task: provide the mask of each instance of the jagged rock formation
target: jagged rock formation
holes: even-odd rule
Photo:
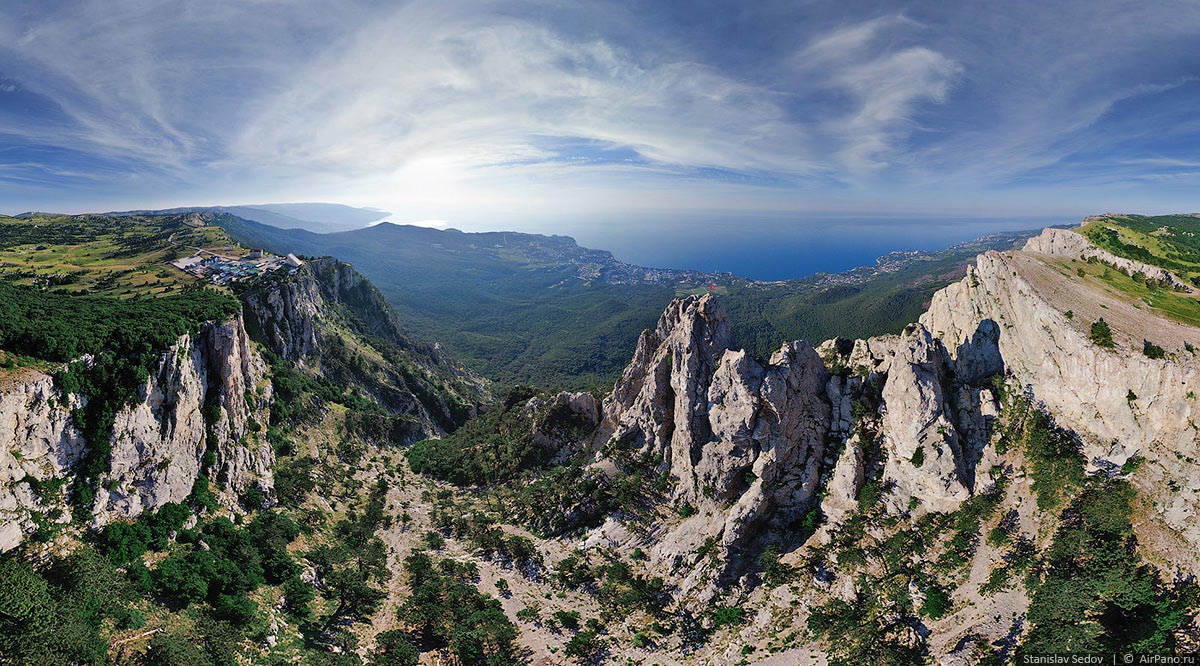
[[[828,374],[819,356],[806,341],[785,344],[765,366],[732,348],[732,336],[724,313],[712,295],[675,300],[654,328],[642,334],[633,360],[604,404],[604,422],[597,434],[597,442],[608,442],[661,456],[662,466],[677,481],[672,494],[676,502],[695,506],[699,512],[660,538],[654,553],[672,571],[692,571],[683,587],[699,585],[698,547],[713,538],[734,555],[770,521],[784,526],[814,505],[821,461],[831,421],[831,408],[825,396]]]
[[[941,345],[924,327],[916,326],[905,339],[900,351],[892,362],[888,378],[881,393],[884,404],[883,431],[887,454],[883,477],[895,487],[893,498],[906,504],[913,498],[934,511],[951,511],[969,497],[969,489],[963,481],[965,474],[963,447],[949,403],[946,387],[950,380]]]
[[[253,350],[239,315],[229,322],[209,324],[194,336],[185,335],[161,354],[147,383],[140,387],[137,401],[116,413],[111,435],[112,452],[99,482],[90,522],[96,525],[132,517],[170,502],[184,501],[203,472],[227,491],[226,502],[253,485],[268,493],[272,487],[273,449],[251,432],[255,423],[265,423],[271,385],[264,380],[265,365]],[[59,395],[51,376],[34,371],[17,379],[0,396],[0,531],[0,551],[14,548],[33,526],[33,514],[48,514],[59,506],[63,520],[69,519],[69,509],[63,504],[66,482],[89,448],[72,421],[70,411],[86,403],[80,397]],[[53,488],[50,496],[38,497],[26,475],[41,488]],[[212,450],[213,464],[205,465],[205,452]],[[205,405],[213,418],[206,423]]]
[[[380,292],[348,264],[329,257],[311,260],[289,277],[269,280],[241,294],[251,335],[285,359],[326,377],[341,387],[356,387],[393,413],[406,416],[409,441],[443,434],[476,413],[477,406],[487,398],[484,382],[450,359],[439,346],[415,342],[407,334]]]
[[[1041,258],[1046,248],[1070,247],[1071,258],[1098,256],[1057,238],[1060,230],[1049,230],[1025,251],[982,254],[963,280],[937,293],[927,313],[900,336],[826,341],[816,351],[804,341],[785,344],[765,365],[735,349],[723,310],[712,296],[681,298],[670,305],[654,329],[643,332],[631,363],[604,404],[603,421],[591,443],[596,451],[614,445],[656,455],[674,480],[673,502],[695,506],[696,515],[652,534],[655,558],[678,577],[681,590],[704,590],[697,553],[714,539],[723,549],[726,567],[717,574],[734,572],[756,538],[787,533],[787,527],[819,502],[827,524],[835,524],[854,510],[856,498],[868,475],[881,474],[887,507],[893,512],[953,511],[975,493],[991,491],[992,476],[978,473],[1000,460],[991,442],[999,407],[992,390],[992,378],[1007,373],[1028,388],[1058,422],[1082,436],[1087,457],[1115,469],[1137,452],[1157,462],[1161,478],[1196,479],[1197,428],[1194,411],[1200,373],[1190,354],[1180,351],[1166,359],[1151,359],[1132,349],[1109,351],[1092,344],[1083,329],[1091,313],[1072,319],[1043,292],[1041,271],[1061,277]],[[1192,544],[1200,543],[1200,524],[1184,493],[1162,493],[1159,504],[1163,521]],[[1105,310],[1122,322],[1116,301]]]

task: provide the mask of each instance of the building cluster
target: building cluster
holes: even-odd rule
[[[257,248],[241,257],[237,257],[219,254],[208,250],[201,250],[194,256],[178,259],[171,262],[175,267],[197,277],[208,280],[215,284],[220,285],[236,282],[282,270],[294,271],[304,263],[293,254],[289,254],[284,257],[269,254]]]

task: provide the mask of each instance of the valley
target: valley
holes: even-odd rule
[[[351,263],[379,287],[408,327],[424,339],[437,340],[479,374],[503,385],[525,383],[576,390],[610,385],[620,373],[640,332],[653,324],[665,306],[675,297],[715,290],[729,309],[738,343],[758,358],[765,358],[785,340],[802,338],[861,337],[896,332],[919,315],[934,292],[962,275],[975,255],[984,251],[1009,249],[1035,232],[997,233],[941,252],[896,252],[881,258],[875,266],[781,282],[758,282],[726,274],[644,268],[617,261],[608,252],[578,247],[571,238],[513,233],[468,233],[386,224],[344,233],[322,234],[283,230],[225,215],[215,222],[243,244],[280,253],[331,254]]]
[[[199,213],[4,218],[0,297],[0,663],[393,665],[470,664],[1003,664],[1050,653],[1172,655],[1200,648],[1200,521],[1198,311],[1183,253],[1092,244],[1090,227],[991,237],[941,253],[890,255],[874,267],[781,284],[702,274],[649,272],[561,238],[471,235],[381,226],[372,233],[407,237],[393,263],[349,240],[277,231],[212,211]],[[403,314],[419,307],[373,285],[372,270],[417,293],[493,293],[493,320],[532,287],[553,294],[515,310],[534,320],[553,306],[565,313],[541,334],[564,339],[637,324],[612,376],[598,372],[603,355],[536,375],[575,379],[515,386],[484,373]],[[303,265],[217,286],[168,266],[183,244],[304,254]],[[1187,219],[1135,218],[1162,239],[1188,238]],[[366,261],[317,255],[317,243],[339,243]],[[658,308],[646,326],[631,313]],[[815,334],[807,340],[786,336],[797,326]],[[509,337],[528,329],[493,325]],[[452,297],[441,315],[455,322]]]

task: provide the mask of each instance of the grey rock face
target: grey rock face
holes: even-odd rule
[[[922,507],[935,511],[950,511],[970,496],[963,481],[964,471],[962,447],[945,389],[949,376],[941,346],[924,327],[917,325],[904,339],[900,350],[892,364],[881,395],[884,403],[883,434],[887,455],[883,477],[896,485],[893,498],[906,504],[909,498],[918,498]]]
[[[52,377],[40,372],[29,372],[12,380],[0,393],[0,552],[10,550],[19,544],[33,527],[30,514],[45,512],[65,500],[62,491],[54,497],[40,497],[26,480],[45,481],[65,476],[85,454],[86,446],[82,436],[74,426],[70,416],[72,410],[84,406],[84,402],[73,396],[64,399],[57,395]]]
[[[317,283],[311,279],[296,279],[276,282],[271,289],[251,291],[244,296],[245,309],[253,325],[261,332],[262,340],[284,359],[298,362],[302,366],[319,356],[320,346],[320,329],[325,317],[320,310],[323,302]]]
[[[694,498],[701,494],[693,470],[700,457],[702,445],[711,438],[708,417],[708,385],[725,351],[732,347],[732,335],[724,312],[712,297],[689,297],[671,302],[654,330],[646,330],[639,340],[633,359],[604,403],[605,419],[609,426],[606,431],[621,442],[662,455],[673,476],[680,481],[678,496]]]
[[[857,507],[858,494],[865,482],[864,454],[859,436],[855,433],[846,443],[842,453],[836,461],[833,471],[828,480],[820,507],[827,525],[836,525],[842,523]]]
[[[227,490],[226,501],[252,485],[269,492],[273,485],[271,470],[275,456],[270,445],[251,434],[251,421],[266,423],[270,390],[263,380],[264,364],[251,347],[240,316],[226,323],[207,325],[197,336],[183,335],[161,355],[147,383],[140,388],[137,402],[117,412],[111,434],[112,451],[108,471],[100,477],[91,519],[96,526],[186,499],[201,472],[211,432],[216,462],[208,472]],[[87,452],[87,445],[72,423],[69,411],[83,404],[79,397],[58,395],[51,377],[33,372],[0,393],[0,551],[17,546],[30,528],[29,512],[49,510],[51,502],[34,497],[24,476],[39,480],[68,479]],[[207,401],[217,406],[215,422],[206,425],[202,410]],[[53,499],[70,517],[62,496]]]
[[[785,525],[814,504],[825,441],[830,428],[831,410],[825,395],[828,374],[821,359],[806,341],[787,343],[764,365],[733,349],[726,315],[713,297],[707,295],[673,301],[654,330],[643,333],[633,360],[604,404],[604,421],[597,439],[662,454],[664,467],[676,481],[674,499],[697,506],[700,513],[670,530],[655,547],[655,556],[673,570],[693,566],[699,546],[713,538],[736,560],[737,551],[768,524]],[[690,574],[683,587],[698,584],[698,576]]]
[[[1155,442],[1195,446],[1198,434],[1193,424],[1197,404],[1186,396],[1200,389],[1200,367],[1188,357],[1151,359],[1136,351],[1109,351],[1091,343],[1079,325],[1049,303],[1020,273],[1009,257],[991,251],[978,257],[973,275],[938,292],[920,321],[931,330],[941,331],[946,341],[968,340],[987,319],[1000,325],[996,348],[1006,368],[1044,404],[1059,423],[1081,435],[1096,455],[1115,456],[1118,463]]]
[[[260,405],[249,402],[264,374],[264,364],[251,347],[240,316],[226,323],[209,325],[194,338],[184,335],[162,355],[150,381],[141,388],[141,401],[118,412],[112,436],[112,453],[108,473],[102,475],[92,520],[99,525],[185,499],[202,470],[211,431],[216,463],[207,473],[235,495],[254,485],[269,493],[272,487],[273,448],[264,440],[250,435],[250,421],[266,423],[265,398]],[[202,410],[207,401],[217,406],[216,420],[206,425]]]
[[[1200,366],[1190,354],[1182,350],[1163,359],[1149,359],[1137,349],[1106,350],[1090,342],[1085,331],[1086,322],[1072,321],[1024,275],[1020,254],[989,252],[979,256],[967,278],[938,292],[920,321],[931,330],[940,332],[947,344],[963,358],[961,343],[971,339],[986,321],[994,322],[998,330],[996,349],[1006,370],[1022,385],[1027,386],[1059,424],[1081,436],[1086,459],[1119,466],[1136,453],[1157,464],[1146,466],[1157,481],[1144,489],[1155,496],[1161,520],[1193,545],[1200,545],[1200,516],[1187,492],[1160,492],[1172,480],[1189,484],[1200,476],[1200,465],[1192,463],[1200,452],[1196,395],[1200,394]],[[1032,246],[1040,252],[1046,251],[1045,243]]]

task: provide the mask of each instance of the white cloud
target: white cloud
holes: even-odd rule
[[[406,219],[442,219],[469,205],[488,210],[607,208],[622,206],[808,206],[925,191],[934,201],[948,191],[977,191],[1090,148],[1097,138],[1086,133],[1124,100],[1162,93],[1193,80],[1169,69],[1186,54],[1163,55],[1166,42],[1198,33],[1200,5],[1179,3],[1161,11],[1132,11],[1120,2],[1008,3],[1002,9],[909,1],[903,14],[863,15],[818,2],[774,37],[762,26],[733,38],[717,18],[729,8],[697,6],[698,22],[715,13],[707,29],[691,32],[657,14],[646,16],[614,4],[582,3],[568,7],[547,0],[375,3],[356,0],[218,0],[188,5],[122,0],[45,6],[33,0],[12,0],[0,9],[0,89],[45,101],[46,112],[0,123],[2,141],[80,152],[116,190],[201,193],[214,198],[324,198],[409,208]],[[1130,171],[1181,167],[1147,160],[1123,162]],[[88,169],[70,165],[22,177],[39,179]]]
[[[813,168],[802,148],[804,132],[787,121],[776,92],[743,83],[693,61],[643,65],[630,54],[602,40],[571,42],[543,27],[522,21],[483,20],[469,11],[447,12],[444,4],[413,4],[362,32],[297,74],[286,91],[266,104],[238,138],[236,151],[246,158],[269,161],[278,157],[331,169],[370,172],[401,168],[424,159],[463,169],[555,159],[554,141],[581,139],[630,148],[648,160],[672,166],[803,172]]]

